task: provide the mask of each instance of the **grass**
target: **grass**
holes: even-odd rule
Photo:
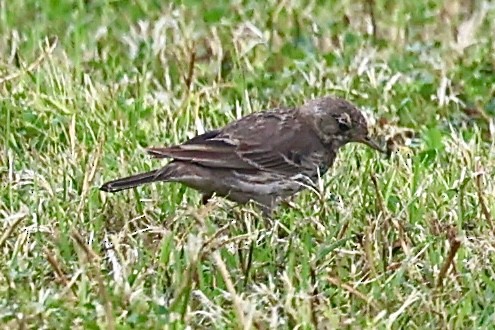
[[[495,316],[494,250],[495,176],[494,116],[495,112],[495,7],[487,1],[305,1],[232,2],[64,1],[0,1],[0,179],[0,322],[4,328],[121,328],[319,328],[406,328],[491,329]],[[145,146],[177,143],[203,130],[218,127],[242,115],[277,105],[297,105],[310,98],[330,94],[344,97],[361,107],[369,118],[373,131],[399,146],[389,160],[357,144],[346,146],[316,192],[306,191],[294,199],[295,208],[281,207],[272,223],[264,222],[255,208],[235,208],[221,199],[205,207],[199,207],[199,194],[176,184],[157,184],[113,195],[97,190],[103,181],[159,166],[142,152]],[[415,133],[405,140],[395,133],[407,129]]]

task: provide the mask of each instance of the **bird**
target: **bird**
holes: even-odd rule
[[[379,143],[369,135],[366,119],[356,106],[342,98],[328,95],[323,97],[312,99],[298,106],[282,106],[263,111],[254,112],[229,123],[224,127],[207,131],[188,140],[181,144],[162,147],[150,147],[145,150],[154,158],[171,160],[164,166],[154,170],[106,182],[99,189],[105,192],[116,192],[155,182],[179,182],[202,193],[202,200],[205,204],[214,195],[226,198],[238,204],[253,202],[260,207],[263,214],[270,216],[280,203],[312,185],[331,168],[341,147],[352,142],[362,143],[382,153],[386,153]]]

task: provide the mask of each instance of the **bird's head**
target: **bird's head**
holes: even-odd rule
[[[342,146],[350,142],[357,142],[365,144],[370,147],[381,152],[386,152],[376,141],[372,139],[369,135],[366,119],[358,109],[350,103],[342,99],[330,97],[313,100],[305,104],[301,109],[303,114],[312,124],[316,132],[324,144],[337,148]]]

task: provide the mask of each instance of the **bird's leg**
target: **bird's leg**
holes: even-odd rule
[[[273,220],[273,216],[274,212],[272,207],[265,205],[259,205],[260,208],[262,213],[262,217],[267,220]]]
[[[262,213],[262,216],[265,221],[265,225],[266,225],[270,224],[266,222],[266,220],[271,221],[273,220],[274,212],[274,211],[278,204],[279,203],[277,199],[271,196],[261,196],[263,197],[258,197],[252,201],[258,206]]]
[[[248,250],[246,251],[246,255],[243,254],[243,249],[239,244],[239,255],[240,261],[244,275],[244,279],[243,284],[244,288],[246,288],[251,277],[250,275],[252,268],[253,262],[254,248],[258,243],[262,235],[263,230],[259,227],[263,227],[260,224],[260,218],[266,221],[266,216],[261,216],[256,212],[250,212],[250,210],[245,210],[244,214],[244,218],[242,222],[244,231],[253,233],[257,231],[256,237],[252,237],[249,244]],[[272,212],[270,208],[266,207],[266,205],[261,205],[255,202],[254,204],[262,208],[262,212],[266,212],[271,216]],[[254,222],[248,221],[248,219],[254,219]],[[250,227],[252,228],[250,231]]]

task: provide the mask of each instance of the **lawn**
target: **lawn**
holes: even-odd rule
[[[389,1],[385,0],[281,1],[116,1],[96,0],[52,1],[18,0],[0,2],[0,326],[6,329],[159,329],[164,328],[349,329],[490,329],[495,321],[495,5],[489,1],[447,0]],[[154,184],[111,195],[98,190],[102,182],[161,166],[145,154],[144,147],[179,143],[203,131],[219,127],[243,115],[277,106],[296,106],[312,98],[331,94],[345,98],[360,107],[368,119],[371,131],[394,149],[389,158],[360,145],[350,144],[341,151],[333,168],[320,180],[318,189],[305,191],[278,210],[272,220],[263,219],[255,206],[240,207],[219,198],[202,207],[199,193],[178,184]]]

